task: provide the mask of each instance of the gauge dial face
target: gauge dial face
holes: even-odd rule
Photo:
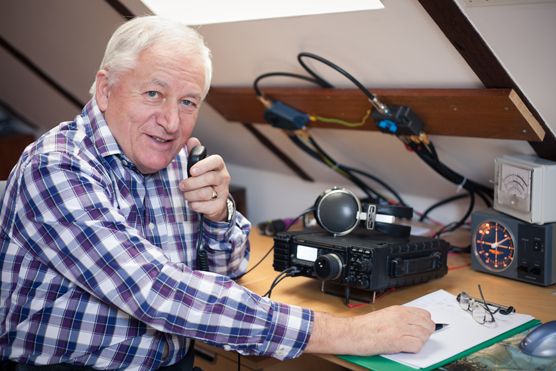
[[[506,270],[511,264],[514,258],[515,250],[515,242],[512,234],[503,224],[495,221],[488,221],[482,223],[477,229],[474,236],[474,241],[473,245],[475,254],[481,264],[490,271],[499,272]]]
[[[525,213],[530,212],[532,169],[526,169],[506,163],[502,163],[498,181],[497,198],[498,203],[517,211]]]

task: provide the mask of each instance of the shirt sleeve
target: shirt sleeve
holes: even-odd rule
[[[244,273],[247,269],[250,255],[248,236],[250,229],[250,223],[242,214],[236,211],[230,222],[216,222],[206,219],[204,220],[203,231],[203,242],[207,253],[209,270],[233,278],[237,277]]]
[[[36,155],[25,167],[19,185],[19,195],[16,203],[17,213],[12,237],[51,271],[55,272],[101,301],[116,307],[159,331],[194,338],[249,354],[267,355],[282,359],[298,356],[307,344],[313,321],[313,314],[310,310],[277,303],[259,296],[236,283],[229,277],[209,272],[194,271],[184,264],[169,261],[159,248],[143,238],[140,232],[128,225],[114,204],[110,181],[102,168],[78,157],[56,152]]]

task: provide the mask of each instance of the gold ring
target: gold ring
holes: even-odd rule
[[[212,193],[211,200],[216,200],[214,199],[218,198],[218,194],[214,188],[212,188]]]

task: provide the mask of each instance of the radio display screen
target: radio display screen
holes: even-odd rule
[[[317,259],[318,255],[318,250],[317,248],[301,245],[297,245],[297,249],[296,256],[297,259],[302,260],[313,262]]]

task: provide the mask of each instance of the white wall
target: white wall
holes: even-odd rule
[[[385,10],[211,25],[200,28],[213,52],[215,64],[214,86],[249,86],[259,74],[274,71],[302,72],[296,61],[297,52],[310,51],[331,60],[351,73],[369,87],[444,88],[481,88],[482,84],[417,1],[384,0]],[[284,165],[262,146],[240,124],[227,122],[209,106],[205,106],[196,132],[205,142],[210,150],[220,152],[229,163],[234,183],[247,186],[249,215],[254,222],[276,217],[295,216],[324,189],[333,185],[348,185],[353,191],[358,190],[329,169],[309,158],[290,143],[280,131],[264,125],[256,126],[317,180],[316,184],[301,181]],[[384,179],[402,194],[418,210],[423,210],[437,200],[454,194],[457,187],[436,175],[413,154],[408,152],[395,138],[376,132],[314,129],[314,136],[329,153],[342,163],[368,171]],[[492,179],[494,157],[504,154],[534,153],[527,142],[434,136],[433,140],[443,161],[463,175],[486,184]],[[516,58],[527,61],[533,52],[529,50],[526,55],[515,52],[511,55],[504,54],[504,64],[518,83],[528,93],[545,89],[544,83],[555,77],[553,70],[542,63],[535,64],[535,69],[518,72],[510,61]],[[533,27],[556,38],[552,20],[556,18],[555,4],[536,3],[528,5],[513,5],[519,7],[514,13],[527,9],[519,20],[520,28]],[[489,35],[497,29],[502,33],[514,23],[506,21],[507,12],[502,12],[500,7],[490,7],[487,11],[490,28]],[[349,81],[324,67],[312,65],[336,86],[351,87]],[[539,59],[554,59],[554,49],[547,40],[538,45],[530,44]],[[554,125],[556,118],[552,105],[545,107],[531,94],[531,101],[549,124]],[[262,86],[303,86],[302,81],[275,77],[264,82]],[[459,210],[452,207],[440,210],[435,216],[450,221],[458,218],[465,204]],[[500,57],[505,53],[503,48],[495,50]],[[544,13],[543,17],[534,17],[538,13]],[[504,35],[498,35],[501,40],[506,40]],[[474,8],[472,12],[482,14]]]
[[[380,11],[358,12],[210,25],[200,28],[213,52],[215,64],[214,86],[250,86],[258,74],[273,71],[303,72],[295,60],[299,51],[310,51],[329,59],[347,70],[369,87],[405,88],[481,88],[481,82],[416,0],[383,0],[386,9]],[[124,19],[105,2],[59,0],[53,1],[19,0],[0,4],[0,33],[50,76],[80,99],[88,100],[88,90],[110,34]],[[334,185],[352,186],[333,172],[305,155],[289,142],[281,132],[266,125],[256,126],[318,181],[314,184],[302,181],[237,123],[228,123],[209,106],[205,104],[196,131],[211,151],[222,154],[229,165],[234,183],[246,186],[251,219],[255,222],[275,217],[294,216],[327,187]],[[556,126],[556,107],[552,90],[556,83],[556,50],[553,46],[556,35],[556,2],[525,1],[521,4],[485,7],[462,8],[553,131]],[[424,209],[438,199],[454,194],[456,187],[436,175],[394,138],[377,132],[314,129],[314,136],[332,156],[342,163],[368,171],[390,183],[417,209]],[[71,119],[79,110],[0,48],[0,98],[45,130],[64,120]],[[534,153],[527,142],[437,136],[432,138],[442,159],[457,171],[470,178],[486,183],[491,179],[494,157],[508,153]],[[338,87],[352,87],[346,79],[325,67],[314,64],[317,70]],[[300,81],[278,78],[265,81],[263,85],[302,86]],[[146,13],[137,0],[123,0],[138,15]],[[459,210],[440,209],[437,217],[456,218]]]
[[[556,49],[554,39],[556,35],[556,2],[552,1],[538,2],[524,0],[519,3],[499,6],[466,6],[464,1],[459,0],[460,7],[483,37],[504,67],[535,107],[552,132],[556,134],[556,110],[554,88],[556,84]]]

